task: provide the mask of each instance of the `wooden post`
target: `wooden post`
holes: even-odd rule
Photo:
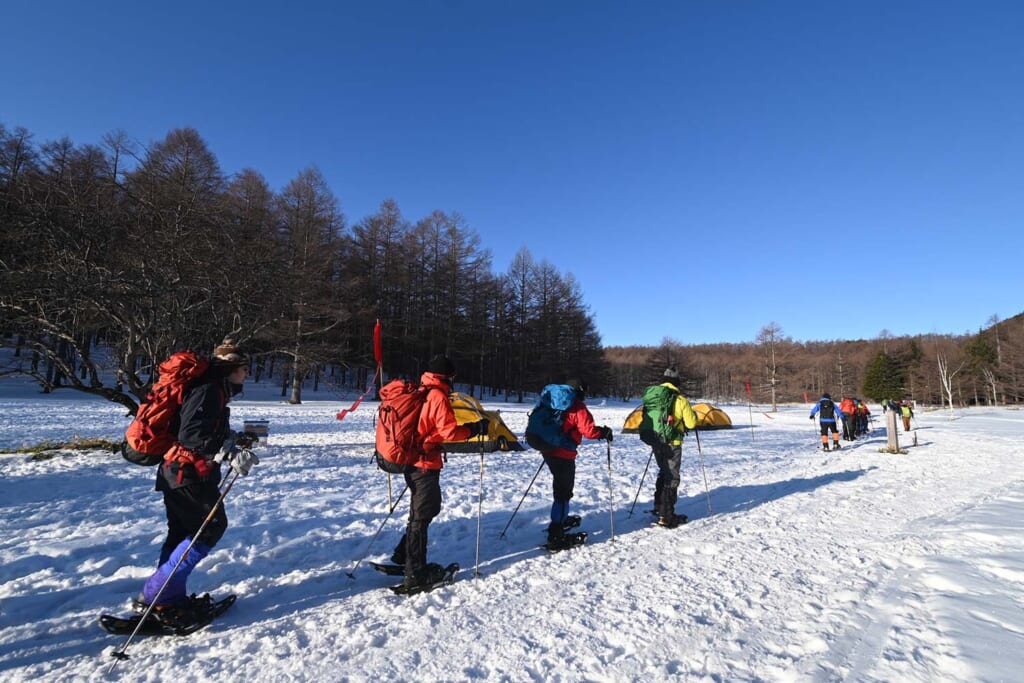
[[[887,447],[885,451],[890,453],[897,454],[901,452],[899,447],[898,438],[898,427],[897,429],[898,418],[895,410],[888,410],[886,423],[887,427]]]

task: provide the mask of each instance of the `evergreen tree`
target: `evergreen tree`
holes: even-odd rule
[[[880,351],[866,369],[863,389],[866,396],[877,401],[892,399],[902,396],[904,392],[903,386],[904,382],[903,374],[895,360],[883,351]]]

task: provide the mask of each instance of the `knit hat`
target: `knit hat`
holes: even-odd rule
[[[831,400],[831,397],[829,393],[828,392],[824,392],[826,393],[823,393],[822,398]]]
[[[215,365],[237,367],[248,365],[249,361],[247,354],[230,338],[225,338],[214,350],[212,360]]]
[[[579,393],[586,394],[588,387],[586,383],[578,379],[572,378],[574,379],[567,379],[562,383],[571,387]]]
[[[664,379],[673,383],[677,383],[680,377],[679,373],[674,367],[670,367],[665,370],[663,375]]]
[[[438,354],[431,359],[428,364],[427,371],[436,374],[448,377],[454,376],[456,371],[455,366],[451,360],[446,356],[442,354]]]

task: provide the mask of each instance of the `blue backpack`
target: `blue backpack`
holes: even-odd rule
[[[576,442],[562,430],[564,413],[575,402],[576,392],[570,385],[552,384],[544,387],[539,398],[529,416],[525,439],[532,448],[545,453],[558,449],[575,450],[577,446]]]

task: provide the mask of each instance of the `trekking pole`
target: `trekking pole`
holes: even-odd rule
[[[643,472],[637,492],[632,505],[629,512],[628,517],[631,517],[632,515],[643,485],[650,464],[653,459],[654,455],[654,451],[652,447],[651,454]]]
[[[108,675],[112,673],[118,662],[130,658],[126,653],[127,649],[144,625],[158,602],[160,597],[173,578],[177,570],[207,526],[221,507],[224,499],[240,475],[240,471],[234,470],[234,475],[229,482],[192,538],[187,547],[153,598],[134,629],[125,642],[119,649],[115,649],[111,654],[114,659],[108,671]]]
[[[694,430],[698,450],[699,458],[704,480],[709,514],[713,514],[710,498],[708,483],[702,453],[698,430]]]
[[[751,441],[754,442],[754,428],[752,414],[752,404],[748,402],[748,406],[749,418],[751,429]]]
[[[393,504],[392,495],[393,497],[392,484],[392,477],[390,472],[386,473],[387,480],[388,500],[388,507],[391,508]]]
[[[353,567],[346,575],[351,579],[355,578],[354,573],[356,569],[365,557],[368,556],[370,549],[397,507],[408,488],[407,484],[403,489],[398,497],[390,508],[388,513],[380,525],[377,531],[370,540],[365,549],[361,558],[357,561]]]
[[[484,454],[484,435],[480,434],[478,439],[480,446],[480,472],[479,481],[478,504],[477,536],[476,541],[476,558],[474,570],[474,578],[481,576],[479,569],[481,528],[482,520],[482,505],[485,455]]]
[[[609,501],[610,526],[611,534],[611,541],[614,541],[615,536],[614,525],[614,499],[612,483],[611,454],[611,441],[607,441],[607,467],[608,479]]]
[[[521,499],[517,505],[512,515],[506,524],[498,538],[503,538],[507,530],[517,513],[533,485],[545,463],[542,461]]]

